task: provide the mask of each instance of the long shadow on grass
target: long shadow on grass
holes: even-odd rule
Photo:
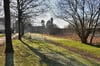
[[[65,56],[65,54],[62,54],[66,52],[59,52],[55,51],[51,48],[48,46],[44,47],[48,49],[51,51],[55,54],[54,57],[54,58],[58,56],[55,55],[57,54],[66,58],[67,60],[68,58],[68,61],[62,60],[60,58],[60,61],[63,61],[64,62],[66,66],[88,66],[88,64],[86,64],[78,59],[74,58],[74,57],[69,55],[69,54]],[[28,40],[31,41],[33,43],[40,44],[42,43],[38,43],[41,41],[39,40],[35,41],[33,40]],[[88,62],[91,64],[96,65],[94,66],[99,66],[100,64],[93,62]],[[85,59],[87,58],[82,58]],[[56,58],[55,60],[57,60]],[[88,59],[87,61],[89,61]],[[50,44],[51,44],[51,43],[50,42]],[[51,53],[50,52],[50,54],[51,54]],[[70,56],[70,57],[69,58],[69,56]],[[59,61],[59,60],[58,60],[58,61]]]
[[[87,65],[82,63],[82,62],[78,60],[73,57],[69,56],[71,57],[68,56],[70,55],[66,56],[62,53],[65,53],[65,52],[60,53],[62,52],[59,52],[55,51],[51,48],[48,46],[44,47],[48,49],[51,51],[52,51],[52,56],[54,53],[54,56],[52,57],[56,58],[57,56],[55,55],[59,55],[65,57],[67,60],[68,58],[68,61],[62,60],[60,59],[60,60],[64,62],[66,64],[64,65],[71,66],[78,66],[76,65],[83,66],[87,66]],[[35,40],[28,40],[31,41],[33,43],[40,44],[42,43],[38,43],[42,40],[33,41]],[[59,62],[59,59],[58,59],[54,59],[54,60],[58,60]],[[51,43],[50,42],[50,44],[51,44]],[[51,53],[50,52],[50,54],[51,54]]]
[[[65,51],[61,53],[62,52],[59,52],[55,51],[48,47],[45,48],[47,48],[53,52],[57,52],[55,53],[58,54],[66,58],[67,59],[69,60],[67,61],[61,60],[65,62],[66,62],[66,66],[87,66],[87,65],[82,63],[82,62],[78,60],[73,57],[72,57],[69,55],[64,56],[66,55],[62,53],[65,53]],[[70,57],[69,58],[69,56],[70,56]]]
[[[55,55],[53,56],[54,58],[53,58],[53,62],[55,60],[56,62],[59,61],[59,59],[56,59],[57,55],[59,55],[64,57],[69,60],[68,61],[65,61],[66,60],[60,59],[60,61],[64,62],[64,65],[66,65],[66,66],[88,66],[86,64],[83,64],[82,62],[74,58],[74,57],[69,57],[69,55],[68,56],[65,56],[64,54],[61,53],[56,51],[52,50],[52,48],[49,47],[49,46],[47,46],[45,48],[49,49],[51,51],[53,52],[49,54]],[[32,43],[41,44],[41,43],[39,43],[40,42],[40,40],[34,41],[34,40],[28,40],[31,41]],[[53,66],[56,66],[52,64],[52,63],[54,63],[51,61],[52,63],[49,63],[49,64],[52,64],[52,65],[49,65],[49,66],[52,66],[53,65]],[[40,61],[40,64],[42,61]],[[57,66],[60,66],[59,64]],[[38,51],[38,50],[36,49]],[[63,52],[64,53],[64,52]]]
[[[48,47],[45,48],[47,48],[53,52],[56,52],[53,54],[55,54],[54,58],[56,57],[56,54],[60,55],[66,58],[67,60],[68,58],[68,61],[62,60],[60,60],[61,61],[62,61],[66,64],[62,64],[56,61],[59,61],[59,60],[60,59],[56,60],[58,59],[49,59],[50,58],[46,57],[46,55],[42,54],[44,53],[41,53],[36,49],[30,46],[26,43],[22,41],[23,44],[25,45],[31,50],[38,55],[41,59],[40,63],[41,65],[39,66],[42,66],[42,63],[46,63],[48,66],[86,66],[88,65],[84,64],[78,60],[72,57],[68,57],[63,54],[59,52],[57,52]]]
[[[62,52],[56,52],[56,53],[61,55],[64,56],[65,56],[65,58],[69,59],[71,61],[66,63],[68,64],[66,65],[71,66],[78,66],[76,65],[83,66],[88,66],[88,64],[85,64],[81,61],[80,61],[73,57],[68,57],[66,54],[66,57],[63,53],[65,53],[65,50],[64,52],[60,53]],[[100,64],[95,62],[90,62],[90,64],[92,64],[96,66],[99,66]],[[46,47],[47,48],[52,51],[55,51],[51,49],[52,48]],[[91,61],[89,60],[87,58],[87,62],[88,61]],[[86,59],[86,58],[83,57],[83,59]],[[51,44],[51,43],[50,42],[50,44]]]
[[[43,66],[42,65],[43,62],[47,64],[47,66],[67,66],[58,62],[48,58],[49,57],[45,57],[47,56],[45,55],[42,53],[41,53],[36,49],[30,46],[26,43],[22,41],[21,42],[25,45],[37,55],[41,58],[40,64],[42,64],[39,66]]]

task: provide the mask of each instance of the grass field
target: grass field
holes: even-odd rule
[[[54,46],[56,45],[49,44],[43,41],[35,40],[30,40],[32,41],[26,40],[24,39],[25,44],[24,44],[21,42],[17,40],[15,40],[13,41],[15,50],[15,65],[18,66],[98,66],[99,64],[97,62],[89,60],[83,57],[81,57],[81,56],[74,53],[70,52],[69,51],[64,49],[60,47]]]
[[[72,52],[61,47],[57,46],[54,45],[46,42],[42,40],[30,39],[23,39],[23,41],[22,42],[16,39],[14,39],[13,42],[14,52],[15,50],[14,55],[14,65],[17,66],[99,66],[100,64],[100,62],[94,61],[96,60],[86,58],[78,54]],[[1,59],[1,56],[0,59],[0,66],[4,66],[5,61],[4,54]],[[49,37],[49,39],[56,40],[58,40],[58,38],[53,38]],[[47,36],[46,38],[48,38]],[[61,40],[63,40],[62,38]]]
[[[77,41],[70,39],[66,38],[68,39],[57,37],[46,35],[45,34],[45,39],[47,39],[53,41],[62,45],[66,47],[66,46],[72,48],[79,50],[94,56],[98,58],[100,58],[100,51],[99,53],[100,49],[100,48],[99,48],[92,46],[84,44],[79,41]],[[40,34],[31,34],[32,37],[36,36],[40,37],[38,36],[42,37],[42,35]],[[27,35],[29,35],[28,33]]]
[[[90,60],[83,57],[75,53],[69,51],[63,48],[47,43],[43,41],[37,40],[32,39],[34,40],[28,40],[24,39],[23,41],[25,42],[24,44],[21,42],[17,40],[15,40],[13,41],[15,52],[15,65],[18,66],[96,66],[100,65],[100,63],[93,60]]]
[[[98,58],[100,58],[100,48],[95,47],[81,43],[80,41],[76,41],[71,39],[67,39],[58,37],[55,37],[47,35],[46,34],[45,39],[47,39],[53,41],[62,45],[65,46],[72,48],[77,48],[75,49],[81,50],[85,52]],[[32,37],[36,36],[40,37],[39,36],[41,37],[43,35],[37,34],[31,34]],[[27,35],[29,35],[28,33]]]
[[[95,47],[81,43],[80,41],[77,41],[70,39],[59,38],[55,37],[47,36],[46,38],[53,41],[61,44],[65,46],[67,46],[71,48],[77,48],[78,49],[86,52],[96,56],[100,58],[100,48]]]

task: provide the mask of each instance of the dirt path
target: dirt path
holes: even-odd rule
[[[5,37],[1,37],[0,40],[0,46],[3,46],[5,41]]]
[[[4,48],[5,50],[4,42],[5,44],[5,37],[0,37],[0,59],[4,59],[4,50],[5,52]],[[12,39],[16,38],[18,35],[19,34],[14,34],[12,37]],[[2,61],[0,61],[0,64],[4,64],[4,62]]]
[[[47,40],[46,38],[46,42],[51,43],[49,44],[54,44],[54,45],[62,47],[68,50],[79,54],[86,57],[86,58],[90,58],[94,59],[98,61],[100,61],[100,58],[93,55],[85,52],[85,51],[80,50],[76,48],[71,48],[67,46],[65,46],[59,43],[53,42],[55,41]]]
[[[1,37],[0,40],[0,47],[4,46],[5,38],[6,37]],[[19,35],[17,33],[13,35],[12,38],[12,39],[17,38],[15,37]]]

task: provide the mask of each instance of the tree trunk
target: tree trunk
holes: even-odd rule
[[[93,31],[90,41],[90,43],[91,45],[94,37],[95,31]]]
[[[19,36],[18,34],[18,39],[21,40],[21,31],[20,28],[21,30],[20,26],[21,28],[20,21],[18,18],[18,30]]]
[[[14,66],[14,62],[13,59],[14,61],[13,54],[14,50],[13,49],[11,35],[11,27],[10,29],[11,26],[10,13],[9,0],[4,0],[4,6],[5,20],[5,30],[6,42],[5,55],[6,53],[5,60],[5,66]]]
[[[18,39],[21,40],[21,13],[20,8],[20,4],[19,0],[17,0],[18,12],[18,30],[19,36],[18,34]]]
[[[87,44],[87,41],[88,37],[84,35],[83,37],[83,35],[79,38],[81,38],[81,42]]]
[[[81,42],[87,44],[87,38],[83,38],[82,37]]]
[[[4,7],[5,19],[5,28],[6,40],[6,46],[5,53],[8,53],[13,52],[12,40],[11,35],[11,27],[10,14],[9,1],[10,0],[4,0]]]
[[[6,58],[5,62],[6,60],[5,65],[6,66],[14,66],[14,57],[13,53],[7,53],[6,56],[5,60]]]
[[[24,34],[24,25],[22,21],[21,24],[21,38]]]

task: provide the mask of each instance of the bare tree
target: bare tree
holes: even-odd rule
[[[90,44],[92,44],[92,40],[95,33],[97,27],[100,22],[100,1],[98,0],[66,0],[62,1],[59,1],[59,5],[58,6],[60,10],[60,15],[57,15],[58,17],[63,19],[73,26],[77,34],[80,38],[82,43],[87,43],[87,40],[90,34],[92,34],[90,42]]]
[[[11,35],[11,24],[10,17],[10,13],[9,0],[5,1],[7,0],[4,0],[4,7],[5,19],[5,28],[6,40],[6,48],[5,52],[13,52],[12,42]]]
[[[46,0],[17,0],[17,4],[18,18],[18,22],[19,28],[18,26],[19,30],[19,38],[21,41],[21,36],[23,35],[24,31],[24,24],[23,26],[24,22],[22,22],[26,20],[24,19],[26,19],[37,16],[41,14],[45,11],[49,9],[46,8],[48,8],[44,1]]]
[[[6,60],[5,66],[14,66],[13,59],[13,51],[14,53],[13,49],[11,35],[11,26],[10,13],[9,0],[4,0],[4,6],[5,20],[5,27],[6,41],[6,49],[5,50],[6,56],[5,60],[6,58],[5,62]]]

